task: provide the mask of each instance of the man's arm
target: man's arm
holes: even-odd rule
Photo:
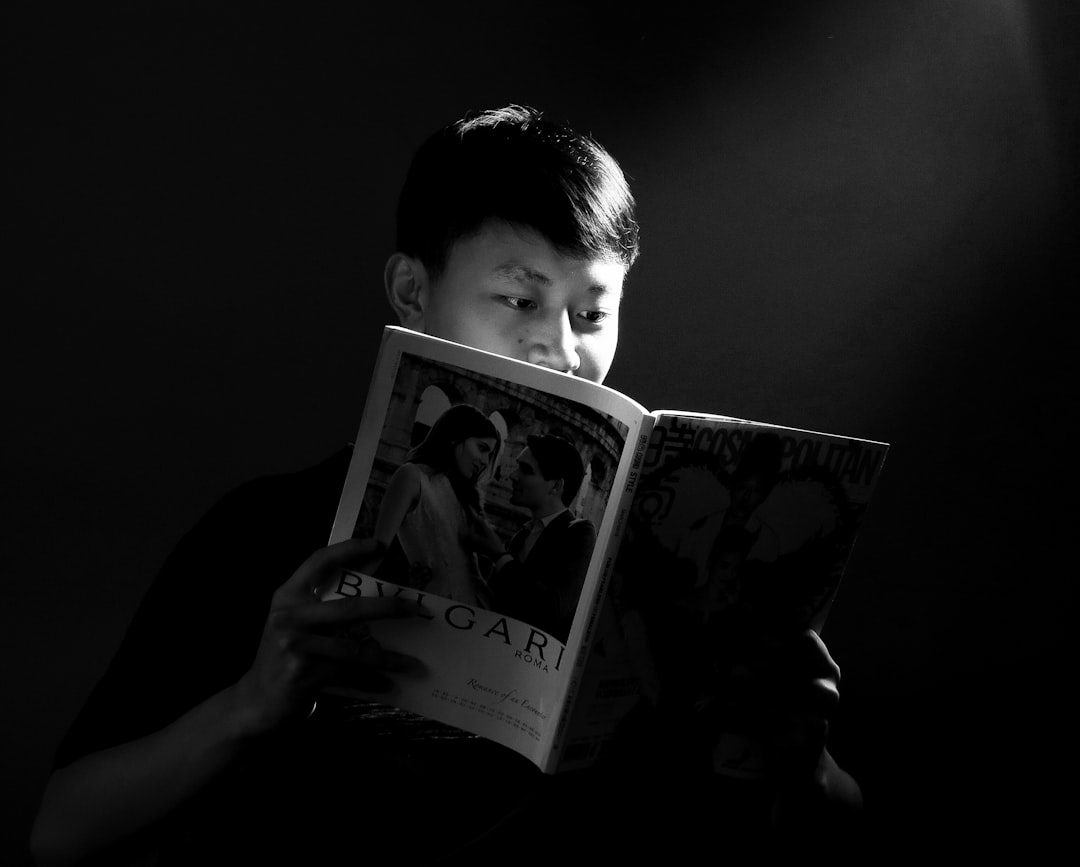
[[[236,689],[231,688],[213,696],[166,728],[141,739],[88,755],[51,774],[31,833],[30,848],[40,865],[74,864],[125,841],[155,825],[229,766],[243,748],[246,721],[251,717],[242,710]]]
[[[384,651],[372,639],[361,643],[335,635],[341,628],[381,617],[408,615],[411,611],[398,600],[357,598],[320,603],[313,590],[337,570],[369,554],[371,540],[351,540],[314,553],[274,595],[254,664],[236,683],[211,696],[159,731],[120,745],[86,755],[51,774],[32,832],[31,850],[42,865],[76,863],[152,827],[223,772],[256,739],[306,716],[320,690],[328,684],[361,684],[368,689],[377,688],[382,672],[412,667],[414,660]]]

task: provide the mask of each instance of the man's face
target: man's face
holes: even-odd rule
[[[516,467],[510,477],[512,484],[511,502],[515,505],[532,510],[551,504],[551,500],[555,495],[556,482],[544,479],[537,463],[529,448],[525,448],[517,458]]]
[[[617,346],[619,305],[626,268],[621,263],[599,259],[577,259],[560,254],[539,232],[490,221],[475,235],[459,240],[452,249],[439,282],[420,291],[421,320],[411,326],[429,334],[601,382],[611,366]]]

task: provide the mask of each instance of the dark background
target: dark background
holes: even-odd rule
[[[1066,659],[1076,573],[1065,544],[1076,534],[1073,356],[1079,10],[1071,1],[829,2],[718,4],[712,11],[675,1],[635,10],[613,3],[388,4],[386,11],[320,12],[194,2],[112,4],[108,10],[25,3],[5,6],[4,317],[2,660],[3,849],[21,848],[58,739],[108,660],[135,605],[172,544],[222,492],[258,474],[299,468],[321,458],[354,435],[380,329],[389,319],[380,284],[397,190],[414,146],[431,130],[473,108],[522,101],[561,115],[608,146],[631,177],[639,200],[644,252],[628,283],[621,350],[608,383],[649,405],[708,410],[887,441],[894,447],[824,637],[845,672],[832,749],[863,783],[884,853],[901,844],[1033,850],[1051,845],[1076,798],[1058,793],[1074,782],[1073,672]]]

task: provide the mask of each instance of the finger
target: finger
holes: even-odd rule
[[[417,674],[426,669],[423,663],[416,657],[386,649],[373,637],[357,640],[335,636],[322,636],[311,634],[304,634],[295,637],[292,643],[293,652],[316,661],[338,663],[349,667],[404,674]]]
[[[338,637],[345,638],[357,642],[365,641],[373,637],[368,621],[364,620],[348,623],[334,632]]]
[[[419,658],[384,648],[376,642],[365,642],[369,645],[373,644],[375,649],[368,649],[364,652],[377,654],[370,666],[381,671],[404,675],[417,676],[423,675],[427,671],[427,667]]]
[[[762,635],[748,652],[743,665],[734,665],[727,677],[732,694],[742,699],[760,702],[781,714],[791,713],[804,714],[828,721],[834,714],[839,702],[840,670],[817,633],[808,630],[789,633]]]
[[[831,679],[838,685],[841,678],[841,671],[839,666],[832,657],[820,636],[816,631],[809,629],[803,633],[803,641],[813,650],[806,655],[808,659],[813,658],[818,677]]]
[[[797,778],[803,778],[817,766],[826,747],[829,728],[828,721],[813,713],[793,713],[788,715],[773,740],[772,745],[777,770],[783,775],[790,774]]]
[[[287,608],[287,624],[300,628],[312,628],[358,624],[373,620],[411,617],[425,610],[420,604],[398,597],[355,597],[322,601],[307,601],[308,596],[304,602]]]
[[[315,551],[277,591],[283,597],[301,598],[310,595],[325,577],[333,571],[352,565],[357,566],[369,561],[381,551],[382,545],[376,540],[371,538],[344,540]]]
[[[394,680],[384,672],[347,662],[318,659],[311,664],[305,683],[318,694],[326,690],[334,691],[346,689],[350,695],[355,691],[367,693],[387,693],[395,688]]]
[[[840,700],[839,688],[840,670],[818,634],[812,630],[805,630],[793,644],[789,656],[790,680],[793,687],[790,692],[790,707],[799,714],[827,721],[834,715]]]
[[[812,717],[827,722],[834,716],[839,704],[839,691],[834,680],[829,677],[810,680],[798,681],[790,686],[781,697],[781,705],[790,713]]]
[[[831,680],[838,684],[840,680],[840,669],[818,634],[811,629],[802,631],[762,635],[751,657],[754,665],[775,670],[797,680]]]

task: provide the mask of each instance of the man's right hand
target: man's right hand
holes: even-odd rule
[[[51,774],[33,830],[31,847],[40,864],[75,864],[96,853],[104,859],[112,846],[147,830],[219,775],[244,748],[245,741],[309,714],[318,693],[327,686],[355,687],[371,692],[387,685],[386,673],[420,667],[417,660],[382,649],[370,635],[370,624],[379,618],[413,616],[417,605],[394,598],[352,598],[322,602],[316,594],[319,587],[330,586],[337,572],[346,567],[362,568],[377,545],[371,540],[352,540],[316,551],[274,594],[254,663],[240,680],[192,708],[164,728],[128,742],[84,756]]]
[[[236,685],[236,697],[249,734],[266,733],[285,723],[309,714],[318,695],[325,687],[341,687],[373,692],[387,691],[391,684],[385,673],[412,671],[422,667],[418,659],[383,649],[370,632],[369,621],[386,618],[415,616],[417,605],[395,597],[354,597],[322,601],[318,596],[319,589],[329,586],[337,573],[346,568],[360,568],[380,551],[373,539],[353,539],[318,550],[274,593],[255,660],[249,670]]]

